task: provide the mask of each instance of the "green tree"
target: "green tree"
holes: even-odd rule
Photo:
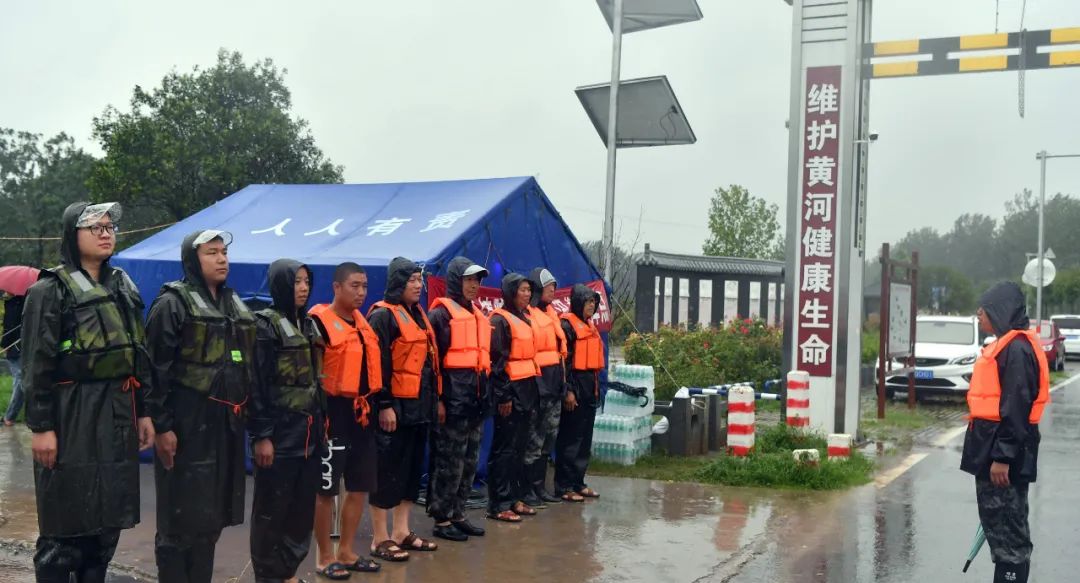
[[[925,227],[907,233],[904,238],[894,245],[891,255],[895,258],[906,260],[910,259],[913,251],[919,252],[921,265],[941,265],[946,261],[948,254],[946,241],[937,230],[929,227]]]
[[[974,313],[976,300],[974,288],[970,279],[961,272],[953,268],[945,266],[927,266],[921,268],[918,275],[918,304],[920,308],[943,314],[951,314],[968,315]],[[934,288],[938,288],[939,292],[935,297]]]
[[[45,239],[59,236],[61,215],[64,208],[72,202],[89,199],[89,192],[86,184],[96,161],[91,155],[76,147],[72,138],[63,132],[44,141],[42,135],[0,128],[0,211],[6,218],[3,236],[26,238],[26,240],[4,241],[0,251],[0,259],[6,264],[15,263],[44,267],[58,260],[58,242]]]
[[[974,282],[989,282],[999,277],[998,262],[991,259],[998,256],[997,222],[990,217],[980,214],[963,214],[955,222],[953,228],[945,237],[947,256],[941,264],[947,265],[964,274]]]
[[[704,255],[764,259],[784,259],[784,240],[777,217],[778,207],[750,194],[743,186],[732,185],[726,189],[722,187],[716,189],[710,203],[708,224],[711,235],[703,245]]]
[[[1072,268],[1058,272],[1053,282],[1045,288],[1044,301],[1044,313],[1051,314],[1056,312],[1075,313],[1080,310],[1080,268]]]
[[[316,146],[306,121],[291,115],[291,95],[284,82],[285,70],[279,70],[269,59],[246,65],[240,53],[220,50],[215,66],[205,70],[197,67],[190,73],[171,72],[163,78],[160,86],[148,91],[136,85],[127,113],[110,106],[93,121],[94,134],[106,154],[91,177],[90,188],[96,200],[120,200],[139,224],[180,220],[252,183],[333,183],[342,181],[342,167],[333,165]]]
[[[1038,198],[1026,189],[1006,205],[1006,214],[999,231],[999,238],[1002,242],[1000,257],[994,263],[999,266],[997,279],[1019,279],[1027,260],[1027,253],[1036,253],[1038,228]],[[1044,214],[1045,245],[1053,250],[1056,256],[1054,263],[1059,270],[1080,266],[1080,229],[1076,229],[1080,221],[1080,200],[1061,193],[1047,198]]]

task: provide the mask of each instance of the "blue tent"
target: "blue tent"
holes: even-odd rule
[[[409,183],[334,185],[252,185],[123,251],[111,261],[131,276],[149,307],[163,283],[181,278],[180,247],[183,237],[195,230],[212,228],[231,232],[235,238],[229,249],[230,269],[228,284],[244,298],[269,301],[266,274],[269,263],[279,258],[291,258],[306,263],[313,272],[312,305],[332,301],[331,281],[335,266],[349,260],[364,266],[369,278],[368,305],[380,299],[385,286],[387,264],[398,255],[423,264],[426,273],[444,276],[450,259],[461,254],[487,267],[492,275],[484,284],[497,287],[505,272],[527,273],[537,266],[547,267],[562,285],[599,280],[601,276],[533,177]],[[490,421],[485,431],[481,461],[486,460],[492,432]],[[480,475],[487,472],[482,462]]]
[[[546,266],[563,285],[600,279],[600,274],[533,177],[436,182],[339,185],[252,185],[121,252],[112,262],[129,273],[149,306],[163,283],[181,278],[180,242],[191,231],[208,228],[229,230],[235,237],[229,251],[231,269],[228,283],[244,298],[267,298],[266,269],[273,260],[285,257],[305,262],[312,268],[314,279],[312,303],[330,302],[333,267],[347,260],[364,266],[369,278],[369,304],[380,299],[386,282],[386,265],[397,255],[422,263],[427,274],[444,275],[447,263],[460,254],[486,266],[492,275],[485,283],[495,287],[507,271],[527,272],[538,266]]]

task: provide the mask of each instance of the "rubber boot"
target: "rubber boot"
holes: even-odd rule
[[[524,501],[526,504],[534,508],[541,509],[547,508],[547,504],[540,495],[543,490],[546,474],[546,467],[543,459],[538,459],[527,468],[527,476],[529,481],[526,485],[526,493]]]
[[[994,583],[1027,583],[1029,574],[1030,563],[1014,564],[999,562],[995,564],[995,570]]]

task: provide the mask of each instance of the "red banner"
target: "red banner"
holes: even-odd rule
[[[798,337],[797,367],[815,377],[832,377],[835,321],[834,306],[837,195],[841,191],[839,166],[841,66],[807,68],[806,88],[803,166],[801,191],[801,239],[799,243],[800,270],[797,311]]]
[[[600,295],[600,304],[593,319],[600,331],[605,333],[611,329],[611,313],[605,289],[602,281],[597,280],[584,284]],[[482,286],[475,304],[483,310],[485,314],[490,315],[493,310],[503,306],[502,289]],[[438,276],[428,276],[427,280],[429,303],[435,299],[446,295],[446,283],[445,278]],[[572,287],[556,288],[556,296],[552,304],[557,313],[569,312]]]

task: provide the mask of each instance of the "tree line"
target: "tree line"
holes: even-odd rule
[[[942,313],[973,313],[979,295],[996,282],[1006,280],[1019,282],[1030,255],[1037,252],[1038,197],[1028,190],[1023,190],[1006,203],[1004,216],[1000,219],[977,213],[963,214],[955,220],[951,229],[945,232],[926,227],[911,231],[894,245],[894,255],[908,259],[913,251],[918,251],[923,269],[920,275],[919,303],[921,308]],[[1047,199],[1044,213],[1045,245],[1053,250],[1056,257],[1053,261],[1058,273],[1054,282],[1046,288],[1044,296],[1045,313],[1080,310],[1080,227],[1080,200],[1066,194],[1059,193]],[[880,281],[880,267],[875,263],[872,268],[875,275],[866,281]],[[1034,289],[1025,285],[1025,289],[1034,297]]]
[[[91,120],[91,135],[105,154],[99,159],[77,146],[73,137],[65,132],[49,137],[19,129],[0,128],[0,210],[7,219],[0,231],[0,264],[50,265],[58,259],[58,237],[63,207],[77,200],[118,201],[125,207],[121,227],[130,232],[118,240],[124,248],[153,233],[153,228],[178,221],[253,183],[341,183],[343,168],[330,162],[316,145],[306,121],[292,114],[291,95],[285,83],[286,69],[279,69],[269,58],[248,64],[240,53],[221,50],[213,67],[167,73],[157,87],[146,89],[136,86],[125,110],[111,105]]]

